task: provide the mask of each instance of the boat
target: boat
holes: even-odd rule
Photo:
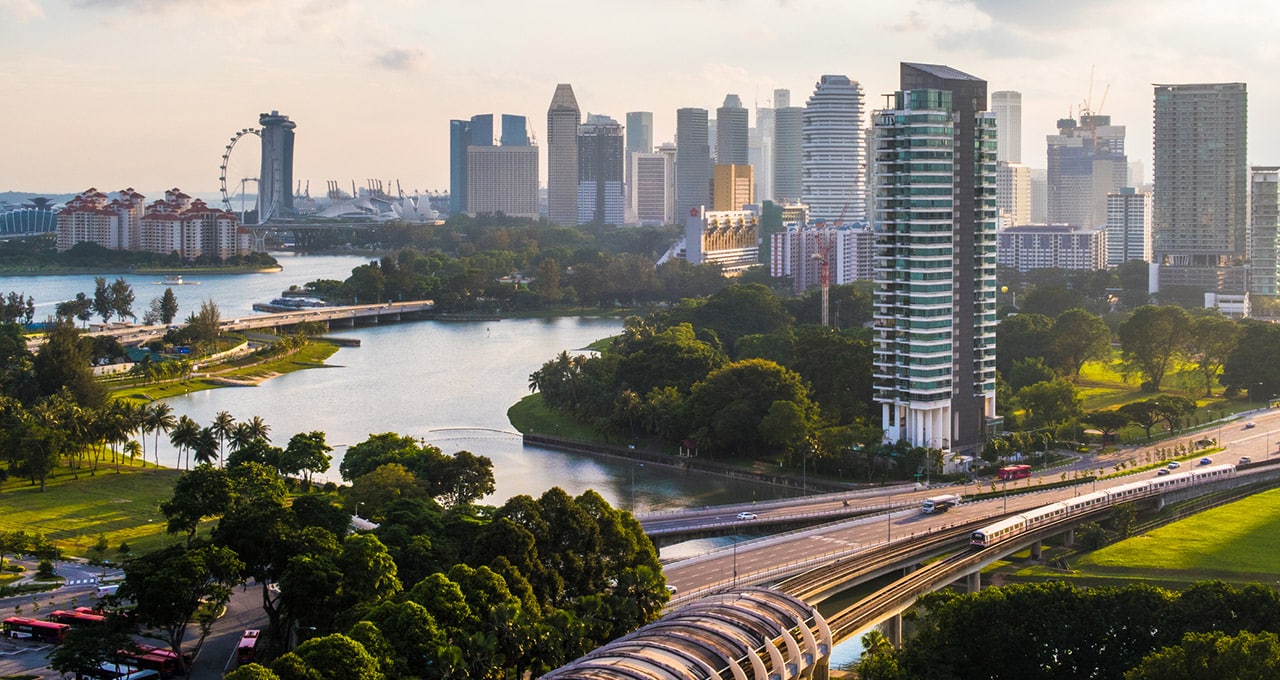
[[[157,281],[156,284],[163,285],[199,285],[199,282],[193,281],[184,281],[182,275],[166,275],[162,281]]]

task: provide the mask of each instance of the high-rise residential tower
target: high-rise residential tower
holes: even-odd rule
[[[261,113],[260,118],[262,147],[257,204],[257,214],[259,222],[264,222],[273,217],[294,214],[293,199],[293,176],[294,130],[297,124],[273,110],[269,113]]]
[[[676,218],[678,222],[690,215],[690,211],[710,206],[712,166],[708,133],[707,110],[698,108],[682,108],[677,110],[676,141]]]
[[[787,106],[775,109],[773,200],[778,203],[799,203],[802,194],[803,124],[804,108]]]
[[[623,188],[624,166],[624,142],[622,126],[608,116],[592,114],[578,127],[578,172],[577,224],[605,224],[620,225],[624,223],[625,213],[625,198]]]
[[[1151,261],[1152,194],[1139,191],[1134,188],[1128,187],[1107,196],[1106,249],[1106,267],[1116,267],[1130,261],[1137,260],[1147,262]]]
[[[1247,145],[1247,95],[1245,83],[1221,83],[1213,84],[1158,84],[1154,86],[1153,182],[1154,186],[1154,259],[1160,265],[1159,280],[1162,289],[1170,285],[1195,287],[1205,291],[1244,293],[1246,286],[1244,267],[1237,264],[1247,259],[1247,202],[1248,180]]]
[[[809,206],[812,220],[832,222],[842,219],[847,222],[860,222],[866,219],[865,199],[866,153],[863,112],[863,92],[860,84],[842,75],[823,75],[805,106],[803,117],[801,201]]]
[[[994,114],[988,113],[985,81],[947,66],[901,63],[901,90],[894,95],[893,108],[873,113],[876,174],[875,222],[878,239],[875,274],[873,378],[887,440],[972,454],[981,450],[987,435],[1001,425],[995,409],[996,254],[996,128]]]
[[[1280,260],[1278,253],[1280,232],[1280,166],[1253,166],[1250,173],[1250,283],[1249,292],[1262,295],[1276,295],[1278,271]]]
[[[999,161],[1021,163],[1021,118],[1022,96],[1020,92],[1012,91],[999,91],[991,93],[991,109],[996,115],[998,135],[998,142],[997,153]]]
[[[551,222],[563,225],[577,224],[578,218],[578,128],[580,121],[580,110],[570,84],[558,84],[553,95],[547,114],[547,150],[548,172],[547,179],[548,217]]]
[[[748,110],[742,106],[740,98],[735,94],[727,94],[723,104],[716,112],[716,149],[715,158],[717,164],[732,165],[749,165],[749,155]]]
[[[1127,186],[1128,166],[1124,148],[1125,126],[1111,125],[1110,116],[1085,113],[1079,119],[1067,118],[1058,120],[1058,134],[1047,136],[1047,156],[1048,222],[1076,227],[1098,227],[1107,223],[1107,196]]]

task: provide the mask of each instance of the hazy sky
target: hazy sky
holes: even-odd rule
[[[132,187],[149,194],[174,185],[192,193],[217,191],[219,159],[230,136],[274,108],[297,122],[295,177],[310,182],[312,195],[323,194],[326,180],[399,182],[405,191],[448,189],[448,120],[486,112],[524,114],[538,143],[545,139],[546,109],[557,82],[571,82],[583,113],[604,113],[623,121],[627,110],[654,111],[655,143],[672,140],[677,107],[717,108],[727,93],[737,93],[749,108],[768,105],[773,88],[790,88],[793,105],[802,105],[822,73],[844,74],[864,84],[867,112],[883,106],[882,94],[895,90],[900,60],[946,64],[988,80],[990,91],[1008,89],[1023,92],[1023,158],[1034,167],[1044,164],[1044,135],[1053,132],[1056,119],[1074,113],[1087,100],[1093,67],[1092,106],[1127,128],[1127,151],[1150,175],[1152,83],[1246,82],[1250,101],[1250,163],[1280,165],[1280,130],[1264,121],[1280,110],[1280,42],[1275,39],[1280,10],[1262,0],[1128,0],[892,0],[596,0],[592,2],[492,0],[0,0],[0,118],[5,134],[0,149],[0,191],[64,192]]]

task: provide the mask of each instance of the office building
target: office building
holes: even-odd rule
[[[750,163],[749,154],[748,110],[744,108],[737,94],[727,94],[723,104],[717,111],[715,138],[716,142],[715,163],[725,165],[746,165]]]
[[[1243,292],[1246,287],[1244,262],[1247,257],[1247,203],[1248,181],[1247,148],[1247,95],[1245,83],[1220,83],[1216,84],[1159,84],[1154,86],[1153,183],[1153,205],[1154,257],[1159,266],[1159,286],[1190,286],[1206,291]]]
[[[1030,172],[1031,180],[1031,223],[1048,223],[1048,188],[1047,171],[1042,168],[1032,168]]]
[[[1068,118],[1058,120],[1058,134],[1047,136],[1047,155],[1048,223],[1095,227],[1106,224],[1106,196],[1128,185],[1128,165],[1124,149],[1125,127],[1111,125],[1109,116],[1082,114],[1079,120]]]
[[[625,121],[625,159],[626,168],[625,183],[630,188],[633,182],[631,172],[632,166],[631,155],[637,153],[654,153],[653,130],[653,112],[641,111],[626,112]]]
[[[1034,223],[1031,217],[1031,168],[1020,163],[1000,161],[997,165],[998,189],[998,204],[1001,228],[1018,225]]]
[[[629,155],[630,165],[629,174],[631,178],[629,214],[633,216],[631,223],[642,226],[658,226],[672,223],[671,203],[668,199],[668,175],[674,171],[674,154],[670,155],[659,152],[640,153],[632,151]]]
[[[741,211],[755,203],[754,190],[754,178],[752,166],[746,164],[732,165],[718,163],[713,166],[712,195],[712,211]]]
[[[537,147],[513,145],[509,146],[473,145],[468,148],[467,203],[464,211],[470,215],[493,214],[501,213],[509,216],[535,219],[539,218],[539,195],[538,188],[539,160]]]
[[[548,217],[551,222],[563,225],[578,224],[578,208],[577,201],[579,185],[578,138],[578,127],[580,123],[580,110],[570,84],[558,84],[553,95],[547,114],[547,138],[546,142],[548,167],[547,184],[547,195]]]
[[[800,107],[788,107],[775,108],[775,115],[773,200],[781,203],[800,202],[803,186],[803,147],[804,109]]]
[[[656,149],[664,158],[666,171],[665,184],[665,224],[678,224],[678,220],[682,218],[676,209],[677,185],[677,148],[674,142],[665,142]]]
[[[1277,294],[1278,262],[1277,251],[1280,223],[1280,166],[1252,166],[1250,174],[1250,282],[1249,293],[1273,296]]]
[[[1015,269],[1020,272],[1044,269],[1061,269],[1094,271],[1106,268],[1107,246],[1106,232],[1103,227],[1075,228],[1065,225],[1020,225],[1001,230],[998,234],[998,262],[1000,266]]]
[[[274,110],[270,113],[264,113],[259,116],[261,143],[261,164],[258,184],[257,215],[260,224],[274,217],[295,215],[293,203],[293,180],[294,140],[296,124]]]
[[[756,125],[754,129],[753,150],[757,154],[751,158],[756,184],[755,194],[758,201],[774,200],[774,174],[776,111],[778,97],[789,104],[789,90],[774,90],[774,106],[756,108]]]
[[[838,221],[865,221],[865,178],[866,152],[863,113],[863,92],[860,84],[842,75],[823,75],[805,106],[803,117],[801,201],[809,206],[812,220],[834,223]]]
[[[624,142],[622,125],[608,116],[591,114],[578,130],[578,161],[579,165],[577,207],[577,224],[603,224],[622,225],[625,221],[624,169]]]
[[[995,402],[996,257],[997,188],[995,116],[987,111],[986,81],[946,66],[902,63],[901,88],[893,97],[893,107],[873,113],[876,174],[875,226],[877,237],[875,274],[873,378],[887,440],[964,453],[979,453],[988,434],[1000,428]]]
[[[711,204],[710,186],[712,171],[711,153],[708,135],[707,110],[698,108],[682,108],[677,110],[676,145],[676,217],[681,219]]]
[[[507,114],[501,114],[501,133],[500,142],[502,146],[513,147],[525,147],[530,146],[526,116]]]
[[[1152,194],[1129,187],[1108,195],[1106,231],[1107,256],[1106,267],[1115,267],[1133,260],[1152,262]]]
[[[480,214],[501,212],[505,214],[526,216],[530,212],[527,208],[527,172],[522,163],[530,158],[530,153],[513,150],[530,147],[526,117],[517,115],[501,114],[501,147],[495,146],[493,114],[478,114],[467,120],[450,120],[450,213]],[[485,166],[476,178],[469,166],[472,148],[494,149],[511,148],[511,153],[488,153]],[[516,193],[508,199],[494,196],[491,186],[510,188]],[[469,193],[471,187],[477,184],[484,187],[485,197],[473,200]],[[537,174],[535,170],[534,179],[535,196],[537,189]],[[536,202],[531,217],[538,217]],[[536,160],[537,150],[531,156]]]
[[[996,116],[998,136],[997,149],[997,161],[1013,163],[1021,163],[1021,116],[1022,96],[1020,92],[1012,91],[998,91],[991,94],[991,107]]]

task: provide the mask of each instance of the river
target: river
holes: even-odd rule
[[[218,412],[227,411],[239,421],[260,415],[271,427],[271,442],[283,447],[294,433],[321,430],[335,449],[332,468],[322,479],[340,482],[336,469],[347,446],[361,442],[371,434],[391,432],[418,438],[449,453],[464,449],[493,460],[497,491],[484,501],[497,504],[516,494],[538,495],[556,485],[573,495],[592,488],[614,505],[636,512],[777,498],[787,494],[773,487],[664,468],[525,446],[506,418],[507,408],[528,393],[528,375],[563,350],[579,350],[622,329],[619,319],[569,318],[473,322],[415,322],[335,331],[335,335],[360,339],[361,347],[341,348],[328,362],[329,368],[292,372],[255,387],[220,388],[169,399],[177,415],[186,415],[207,426]],[[251,315],[251,304],[278,296],[283,289],[321,278],[342,279],[369,258],[348,256],[299,256],[276,254],[285,271],[275,273],[192,276],[200,285],[173,286],[183,319],[204,300],[213,299],[225,318]],[[0,294],[18,290],[35,298],[38,320],[52,313],[55,304],[80,292],[93,295],[93,276],[0,277]],[[135,312],[139,313],[164,290],[157,275],[126,275],[136,294]],[[160,458],[163,465],[177,466],[177,453],[161,435]],[[148,436],[146,448],[151,460],[153,438]]]

